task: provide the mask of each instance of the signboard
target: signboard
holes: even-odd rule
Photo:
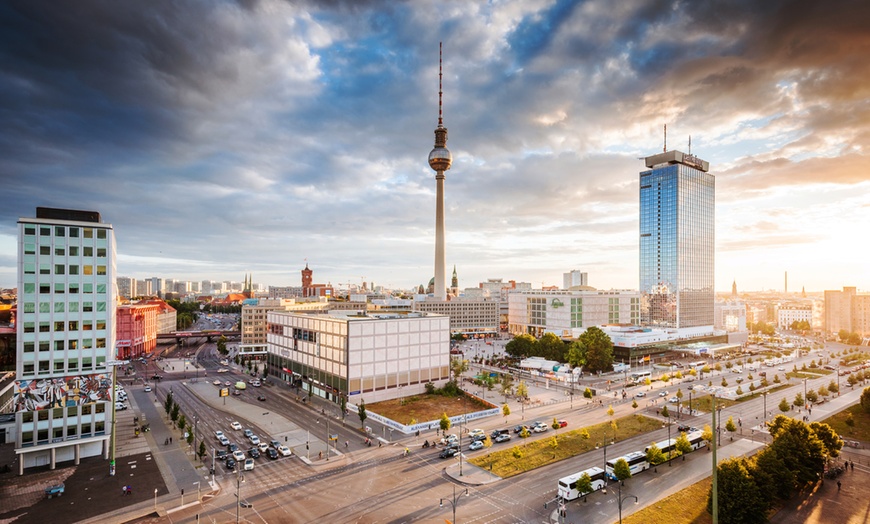
[[[338,440],[338,434],[330,434],[329,436],[329,440],[333,441],[334,440]]]
[[[219,397],[225,397],[229,396],[229,388],[221,388],[219,391]]]
[[[112,381],[110,375],[102,373],[89,375],[78,375],[59,378],[23,380],[15,381],[13,395],[13,408],[14,412],[34,411],[65,407],[70,407],[103,401],[112,402]]]

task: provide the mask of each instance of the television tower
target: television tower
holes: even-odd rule
[[[444,188],[445,173],[452,165],[452,155],[446,147],[448,129],[443,125],[442,106],[442,43],[439,43],[439,101],[438,124],[434,132],[435,136],[435,142],[433,150],[429,154],[428,161],[430,166],[436,173],[437,194],[436,199],[436,230],[435,253],[434,293],[435,298],[442,301],[446,301],[445,261]]]

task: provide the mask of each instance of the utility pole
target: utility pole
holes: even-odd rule
[[[711,411],[713,428],[712,431],[712,482],[712,512],[713,524],[718,524],[718,473],[717,450],[717,436],[718,432],[716,429],[716,396],[711,394]]]

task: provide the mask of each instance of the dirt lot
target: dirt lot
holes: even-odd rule
[[[420,395],[407,398],[380,402],[366,405],[367,410],[389,418],[403,424],[410,424],[412,419],[419,423],[439,419],[445,411],[449,417],[489,409],[493,407],[472,397],[466,397],[466,401],[461,397],[450,397],[435,395]]]

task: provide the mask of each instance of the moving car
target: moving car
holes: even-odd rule
[[[677,403],[681,400],[679,398],[675,396],[668,399],[668,402],[671,403]]]
[[[218,439],[218,440],[221,445],[226,446],[231,446],[230,442],[226,436],[222,435],[216,438]]]
[[[278,458],[278,452],[273,448],[268,448],[267,453],[268,457],[273,460]]]
[[[246,471],[250,471],[254,469],[254,462],[253,458],[249,458],[245,460],[244,465],[244,470]]]
[[[287,446],[282,446],[277,447],[277,451],[283,456],[290,456],[293,454],[292,453]]]
[[[126,410],[128,408],[127,407],[124,403],[120,402],[116,402],[115,405],[115,410],[118,411]]]
[[[222,384],[220,380],[217,379],[213,381],[213,384],[217,386],[221,386]]]
[[[661,397],[667,397],[669,393],[667,390],[662,390],[664,391],[659,392],[658,396]]]
[[[239,449],[237,445],[233,443],[230,443],[226,445],[226,446],[229,452],[232,453]]]
[[[472,429],[469,433],[469,437],[473,440],[484,440],[486,437],[484,430],[480,429]]]
[[[511,435],[508,433],[501,433],[493,440],[497,443],[505,442],[511,440]]]
[[[261,453],[266,453],[269,448],[269,447],[266,443],[261,441],[257,446]]]
[[[240,450],[234,450],[232,454],[233,458],[238,462],[241,462],[245,460],[245,456],[243,452]]]
[[[152,390],[151,386],[150,385],[146,385],[144,388],[144,391],[147,392],[151,392]]]
[[[558,420],[559,427],[562,428],[566,427],[568,424],[569,423],[565,420]]]
[[[252,447],[252,448],[248,450],[248,455],[252,458],[259,458],[260,456],[260,452],[258,448],[254,447]]]
[[[224,433],[220,430],[216,430],[214,433],[216,438],[219,439],[224,436]]]
[[[225,450],[216,450],[215,453],[215,458],[218,460],[224,460],[228,457],[229,453]]]
[[[257,435],[253,435],[249,437],[249,439],[253,445],[258,445],[260,444],[260,440],[258,436]]]
[[[227,469],[231,471],[234,471],[236,466],[236,461],[232,458],[227,458],[225,464]]]
[[[257,398],[258,401],[266,401],[266,399],[265,395],[258,395]]]
[[[532,431],[536,433],[540,433],[545,432],[549,429],[549,425],[542,423],[537,423],[539,424],[535,425]]]
[[[482,449],[484,447],[483,442],[482,440],[476,440],[472,441],[468,448],[471,451]]]
[[[440,452],[439,457],[443,459],[447,458],[451,458],[459,454],[459,449],[454,447],[450,447],[446,448]]]
[[[233,421],[230,425],[232,429],[237,430],[241,430],[242,428],[241,424],[237,421]]]
[[[269,442],[269,444],[270,446],[276,449],[278,449],[281,445],[277,440],[273,439]]]
[[[245,428],[243,433],[246,438],[249,438],[254,435],[252,430],[247,428]]]
[[[641,391],[634,396],[637,398],[642,398],[646,396],[645,392]]]

